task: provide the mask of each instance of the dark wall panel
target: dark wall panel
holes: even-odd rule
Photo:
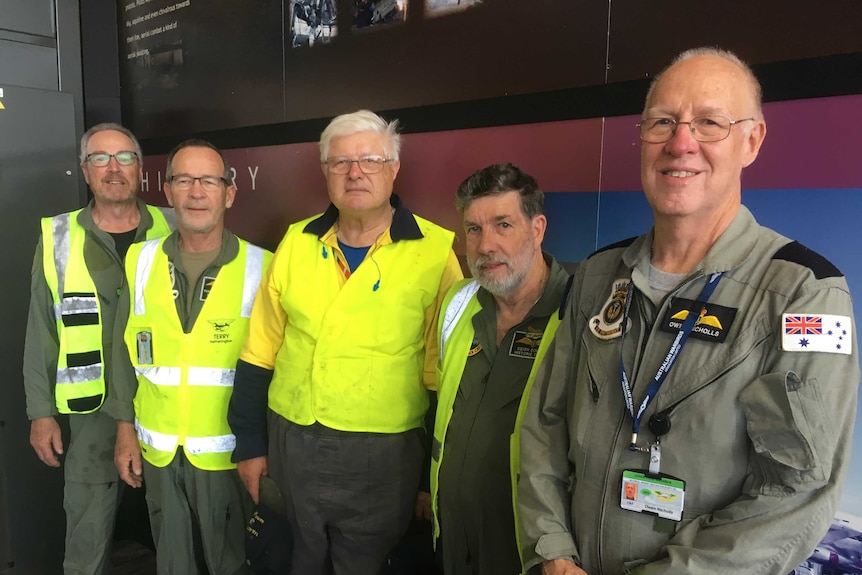
[[[639,110],[648,79],[684,48],[715,44],[737,51],[762,76],[766,101],[862,93],[862,4],[857,0],[831,0],[816,3],[805,0],[737,0],[708,4],[674,0],[499,0],[476,2],[461,12],[436,17],[427,6],[444,0],[407,0],[404,20],[363,30],[353,27],[353,0],[331,0],[338,9],[334,37],[295,47],[291,28],[297,21],[291,10],[292,0],[261,0],[253,6],[228,0],[150,0],[146,2],[117,0],[123,120],[157,151],[166,152],[177,137],[203,133],[226,147],[293,143],[314,140],[318,121],[362,106],[411,119],[406,131],[429,131],[631,114]]]
[[[82,61],[86,64],[83,68],[84,101],[86,125],[90,126],[103,122],[119,122],[121,118],[118,35],[116,24],[116,4],[112,1],[87,0],[80,5],[81,28],[99,32],[82,34],[81,39],[81,51]]]
[[[818,2],[806,0],[772,0],[768,1],[730,0],[708,3],[685,0],[612,0],[611,5],[608,82],[616,82],[639,79],[656,74],[679,52],[687,48],[716,45],[732,50],[752,65],[858,52],[862,52],[862,3],[857,0],[829,0]]]
[[[50,90],[58,90],[59,86],[57,59],[57,52],[55,48],[0,39],[0,84]]]
[[[9,528],[9,560],[15,563],[15,573],[49,575],[60,572],[63,550],[62,469],[50,469],[39,461],[28,443],[29,425],[25,411],[22,362],[29,296],[29,280],[34,251],[40,230],[39,218],[79,207],[77,154],[75,148],[74,96],[53,91],[6,87],[2,99],[4,109],[0,111],[0,207],[0,243],[11,248],[0,251],[0,269],[4,269],[4,328],[0,333],[0,472],[6,491],[6,508],[1,511]]]
[[[56,32],[53,0],[0,0],[0,29],[48,37],[54,37]]]
[[[338,0],[337,34],[330,41],[293,47],[291,0],[261,0],[253,6],[231,0],[190,1],[154,0],[144,3],[118,0],[124,120],[143,138],[321,118],[364,107],[382,110],[500,97],[600,84],[604,82],[608,11],[606,0],[500,0],[479,2],[462,11],[436,16],[424,8],[424,0],[408,0],[404,21],[363,29],[353,27],[353,1]]]

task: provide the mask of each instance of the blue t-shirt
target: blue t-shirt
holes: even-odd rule
[[[338,245],[345,257],[350,271],[353,272],[361,264],[371,246],[359,247],[353,247],[346,244],[339,240]]]

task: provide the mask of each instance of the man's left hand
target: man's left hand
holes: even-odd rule
[[[114,460],[121,479],[133,488],[141,487],[143,483],[141,450],[134,425],[125,421],[118,421]]]
[[[417,498],[415,506],[415,515],[417,519],[429,521],[433,518],[431,494],[427,492],[420,491],[417,495]]]

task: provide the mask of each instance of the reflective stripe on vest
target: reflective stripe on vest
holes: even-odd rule
[[[136,270],[135,283],[135,292],[134,315],[143,315],[146,311],[144,300],[144,291],[151,272],[154,259],[156,255],[156,251],[160,245],[160,240],[151,240],[144,243],[141,249]]]
[[[253,245],[248,245],[247,250],[245,276],[241,314],[245,318],[250,318],[252,309],[259,286],[262,279],[264,260],[264,249]]]
[[[83,294],[78,294],[74,295],[68,295],[62,299],[61,303],[54,306],[55,314],[55,319],[62,321],[65,316],[73,316],[79,314],[94,314],[98,313],[98,307],[96,297]]]
[[[474,279],[462,287],[451,299],[445,311],[441,329],[439,359],[440,364],[442,365],[446,343],[451,335],[473,296],[476,294],[480,286],[478,282]]]
[[[232,387],[234,382],[235,369],[226,369],[206,367],[189,367],[187,384],[195,386],[217,386]],[[182,374],[182,368],[161,366],[157,367],[139,366],[135,368],[136,373],[156,385],[167,386],[180,386]]]
[[[245,280],[243,290],[243,296],[241,308],[241,317],[249,318],[263,273],[264,255],[264,250],[260,247],[248,244],[246,253]],[[160,244],[160,240],[152,240],[144,243],[141,249],[136,270],[135,283],[134,315],[142,315],[146,313],[144,291],[150,275],[157,250]]]
[[[205,437],[186,437],[184,444],[185,450],[189,453],[195,455],[210,453],[223,453],[232,452],[237,444],[234,434],[228,434],[219,436]],[[138,437],[142,442],[159,451],[166,451],[171,452],[175,449],[179,439],[178,435],[165,434],[143,427],[136,419],[135,424]]]
[[[73,214],[77,215],[77,212],[63,214],[56,216],[52,219],[53,242],[54,248],[54,264],[57,271],[58,287],[58,293],[60,301],[62,302],[65,283],[65,276],[66,268],[70,251],[70,219]]]

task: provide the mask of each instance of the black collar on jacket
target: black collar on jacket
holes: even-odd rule
[[[413,214],[403,204],[398,195],[393,193],[390,197],[390,204],[395,210],[390,228],[390,236],[393,241],[420,239],[424,237]],[[339,211],[332,203],[322,215],[308,223],[303,230],[306,233],[310,233],[321,237],[329,231],[338,219]]]

